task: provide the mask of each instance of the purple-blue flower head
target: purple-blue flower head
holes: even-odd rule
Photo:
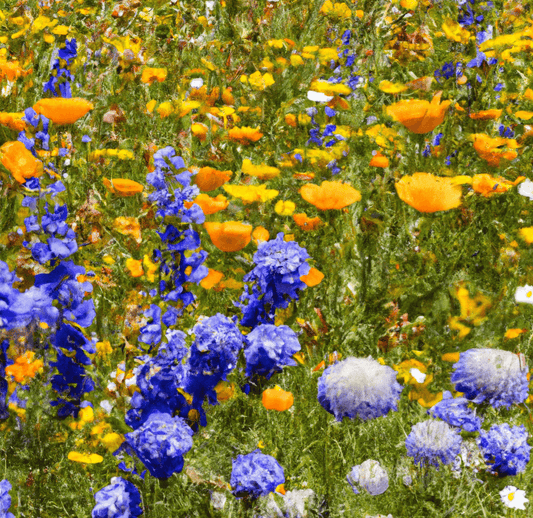
[[[171,477],[173,473],[179,472],[183,469],[184,461],[183,456],[192,448],[193,442],[192,438],[193,432],[182,417],[172,417],[168,413],[152,412],[143,426],[132,432],[125,435],[126,440],[149,471],[151,475],[157,478],[164,479]]]
[[[450,391],[443,392],[443,399],[429,410],[427,413],[434,417],[442,420],[453,426],[460,428],[468,432],[475,432],[480,430],[482,421],[481,418],[475,416],[475,411],[467,407],[469,401],[463,397],[459,397],[454,399]]]
[[[325,410],[334,415],[337,421],[341,421],[345,417],[352,419],[358,417],[363,420],[374,419],[388,414],[390,410],[397,410],[398,399],[403,388],[396,380],[396,373],[392,368],[382,365],[371,357],[365,358],[348,357],[344,360],[329,366],[323,373],[318,382],[318,400]]]
[[[15,518],[13,514],[9,510],[11,503],[11,497],[8,492],[12,489],[11,483],[6,479],[5,479],[0,482],[0,518]]]
[[[429,420],[415,424],[405,441],[408,456],[413,457],[415,464],[422,466],[432,464],[438,469],[439,463],[448,464],[452,463],[456,457],[460,452],[462,440],[456,429],[452,428],[446,423],[442,421],[433,420]]]
[[[506,422],[505,424],[492,426],[489,431],[482,430],[476,441],[480,450],[483,455],[491,473],[497,474],[501,477],[511,475],[515,475],[524,471],[529,460],[531,447],[527,442],[528,434],[524,425],[511,427]]]
[[[137,517],[142,514],[142,510],[140,506],[141,500],[140,494],[137,488],[130,482],[120,477],[112,477],[110,485],[106,486],[93,495],[97,503],[92,511],[91,518],[124,518]]]
[[[261,496],[266,496],[271,492],[275,491],[276,487],[285,482],[284,470],[273,456],[262,454],[258,449],[246,455],[239,455],[232,462],[232,470],[230,482],[232,488],[232,492],[237,498],[248,497],[255,500]]]
[[[270,324],[265,324],[258,326],[245,337],[246,343],[244,352],[246,360],[246,375],[250,378],[253,374],[264,376],[268,379],[276,372],[280,372],[284,366],[294,366],[298,364],[291,357],[299,351],[301,347],[296,334],[291,328],[285,325],[277,326]]]
[[[456,391],[463,392],[465,397],[475,403],[480,403],[486,401],[496,408],[503,406],[508,408],[515,403],[522,403],[528,396],[527,366],[522,366],[517,355],[507,351],[487,348],[488,349],[470,349],[460,355],[460,360],[453,366],[455,370],[451,377],[451,381],[455,386]]]

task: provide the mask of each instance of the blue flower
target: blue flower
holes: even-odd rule
[[[8,340],[4,340],[0,345],[0,420],[4,420],[9,418],[9,413],[6,399],[7,395],[8,388],[8,384],[5,378],[5,369],[8,365],[13,363],[13,361],[8,359],[6,352],[10,345]]]
[[[294,366],[298,364],[291,357],[301,349],[296,333],[291,328],[285,325],[277,326],[268,324],[258,326],[245,337],[246,343],[244,354],[246,359],[246,375],[249,377],[255,375],[265,376],[268,380],[275,372],[280,372],[284,366]]]
[[[430,409],[427,413],[446,422],[452,426],[458,427],[468,432],[475,432],[480,430],[482,420],[478,417],[476,417],[475,412],[467,407],[468,401],[466,398],[460,397],[454,399],[450,391],[445,391],[442,400]]]
[[[453,366],[455,370],[451,377],[451,382],[455,384],[455,390],[464,393],[465,397],[477,404],[487,400],[495,408],[503,406],[509,409],[512,404],[524,402],[528,395],[527,367],[522,369],[518,356],[508,351],[486,348],[488,349],[470,349],[460,355],[460,360]]]
[[[232,462],[232,470],[230,483],[232,487],[232,492],[237,498],[248,497],[255,500],[261,496],[266,496],[271,492],[275,491],[276,487],[285,482],[284,470],[273,456],[262,454],[258,449],[246,455],[239,455]]]
[[[143,513],[140,507],[141,499],[138,489],[130,482],[120,477],[112,477],[111,484],[98,491],[94,496],[97,503],[92,511],[91,518],[123,518],[138,517]]]
[[[0,482],[0,518],[15,518],[13,514],[9,512],[9,508],[11,505],[11,497],[8,492],[12,489],[11,483],[6,479],[5,479]]]
[[[439,466],[439,461],[445,464],[449,464],[453,462],[456,457],[460,452],[462,440],[456,429],[452,428],[445,422],[433,420],[429,420],[415,424],[405,441],[408,456],[413,457],[415,464],[422,466],[429,464],[434,465],[438,470]]]
[[[126,440],[149,471],[152,476],[162,479],[169,478],[174,473],[179,472],[183,469],[184,461],[183,457],[192,447],[193,443],[192,438],[193,432],[182,417],[172,417],[167,413],[156,412],[151,413],[148,419],[143,426],[132,432],[125,435]]]
[[[367,460],[360,465],[354,466],[351,471],[347,476],[347,479],[351,486],[355,494],[359,494],[356,484],[367,491],[371,496],[379,495],[385,492],[389,486],[389,480],[387,472],[380,464],[378,461],[372,460]]]
[[[390,410],[397,410],[398,399],[403,388],[396,380],[396,372],[388,366],[382,365],[371,357],[365,358],[349,357],[328,367],[323,373],[318,382],[318,400],[325,410],[334,415],[337,421],[341,421],[345,417],[352,419],[358,417],[363,420],[372,419],[388,414]]]
[[[489,431],[482,430],[476,441],[480,450],[483,455],[491,473],[497,474],[501,477],[521,473],[525,470],[530,458],[530,454],[531,446],[527,443],[528,433],[523,425],[510,427],[506,422],[505,424],[492,426]]]

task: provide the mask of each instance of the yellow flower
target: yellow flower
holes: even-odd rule
[[[103,462],[103,457],[97,454],[85,454],[73,451],[68,453],[68,459],[72,461],[81,463],[86,464],[94,464]]]
[[[380,90],[386,93],[395,94],[402,92],[408,89],[408,87],[407,86],[400,83],[394,83],[385,80],[380,82],[379,87]]]
[[[191,131],[194,136],[198,137],[200,141],[205,141],[208,130],[208,128],[205,124],[199,123],[195,123],[191,125]]]
[[[157,263],[152,262],[150,258],[146,253],[143,258],[143,264],[146,270],[146,276],[150,282],[155,282],[155,274],[158,270],[159,268],[159,264]]]
[[[104,340],[104,341],[96,343],[96,353],[97,357],[105,357],[110,354],[111,354],[113,350],[111,345],[109,341],[108,340]]]
[[[258,70],[249,76],[242,75],[240,79],[242,83],[247,83],[251,85],[254,89],[259,90],[263,90],[269,86],[275,83],[274,79],[270,73],[265,73],[263,76]]]
[[[114,225],[117,231],[124,235],[131,235],[139,244],[142,240],[141,231],[139,223],[137,219],[132,217],[117,217],[114,221]]]
[[[304,64],[304,61],[300,55],[296,54],[291,54],[290,58],[290,62],[292,66],[300,66]]]
[[[126,268],[129,270],[131,277],[141,277],[144,273],[142,266],[142,261],[140,260],[136,260],[132,258],[128,258],[126,261]]]
[[[157,101],[155,100],[150,100],[146,105],[147,112],[151,114],[154,110],[157,103]]]
[[[322,14],[330,15],[330,16],[339,18],[344,19],[350,18],[352,14],[350,8],[344,3],[337,3],[333,4],[332,0],[326,0],[322,6],[319,12]]]
[[[442,26],[442,29],[447,39],[460,43],[468,43],[470,36],[470,32],[465,29],[457,22],[452,19],[446,19]]]
[[[352,90],[347,86],[341,83],[337,84],[328,83],[327,81],[318,80],[312,82],[310,86],[310,90],[329,95],[343,94],[347,95],[352,93]]]
[[[505,339],[513,339],[517,337],[521,334],[527,332],[527,329],[513,328],[507,330],[504,336]]]
[[[259,165],[253,165],[250,159],[243,159],[242,172],[245,174],[256,177],[262,180],[269,180],[274,178],[278,176],[281,171],[277,168],[269,166],[263,163]]]
[[[455,352],[451,353],[444,353],[441,357],[442,360],[448,362],[456,363],[459,361],[460,357],[460,353],[458,352]]]
[[[100,441],[108,450],[111,453],[115,452],[121,445],[124,442],[125,438],[121,435],[117,433],[113,432],[103,436],[105,437],[100,437]]]
[[[250,204],[256,202],[261,202],[263,203],[272,199],[279,195],[279,191],[275,190],[267,190],[265,185],[253,186],[246,185],[242,186],[238,185],[224,185],[223,188],[227,193],[234,197],[241,199],[244,204]]]
[[[169,116],[174,112],[174,108],[172,103],[168,101],[161,103],[156,110],[160,116],[161,118],[165,118]]]
[[[465,337],[472,329],[465,325],[461,321],[471,324],[478,327],[486,318],[486,311],[491,305],[490,300],[482,294],[478,294],[474,298],[470,298],[469,291],[460,284],[456,289],[455,295],[459,302],[461,310],[460,316],[451,317],[449,321],[450,328],[459,331],[459,338]]]
[[[533,243],[533,227],[524,227],[526,228],[521,228],[519,231],[521,237],[525,240],[527,244],[529,244]]]
[[[293,214],[296,207],[295,203],[291,201],[286,201],[280,200],[276,203],[275,208],[275,212],[280,215],[285,216],[289,216]]]

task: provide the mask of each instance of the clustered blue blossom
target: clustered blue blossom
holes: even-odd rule
[[[6,478],[0,482],[0,518],[16,518],[9,510],[11,503],[11,497],[8,492],[13,488],[11,484]]]
[[[318,381],[318,400],[324,409],[335,416],[337,421],[341,421],[345,417],[352,419],[359,418],[364,421],[370,419],[374,419],[386,415],[392,410],[396,411],[400,394],[404,388],[396,380],[396,374],[394,370],[387,366],[382,365],[372,358],[361,358],[349,357],[326,368]]]
[[[491,473],[499,475],[500,477],[512,475],[513,476],[524,471],[529,460],[531,447],[527,442],[528,434],[524,425],[511,427],[506,423],[499,425],[493,425],[489,431],[482,430],[476,441],[480,450]]]
[[[306,260],[310,257],[306,250],[293,241],[284,241],[284,235],[281,231],[275,239],[260,243],[253,259],[255,267],[242,279],[246,282],[252,283],[252,290],[250,294],[249,286],[245,285],[244,291],[239,300],[235,305],[241,308],[243,315],[241,325],[248,327],[256,327],[259,323],[270,324],[274,322],[275,310],[287,308],[290,300],[298,300],[300,291],[307,287],[300,277],[309,274],[310,266]]]
[[[192,330],[196,338],[190,348],[190,356],[188,360],[188,374],[186,386],[186,392],[193,396],[192,406],[201,414],[201,423],[205,421],[205,413],[202,406],[206,395],[210,404],[217,404],[217,398],[215,388],[220,381],[227,379],[227,375],[236,367],[239,352],[243,347],[243,339],[242,334],[234,323],[224,315],[219,313],[209,318],[201,317]]]
[[[277,486],[285,482],[284,470],[274,457],[262,453],[257,449],[246,455],[239,455],[232,462],[232,469],[230,482],[234,496],[238,498],[247,497],[254,500],[261,496],[265,496],[274,491]]]
[[[49,150],[50,137],[48,132],[49,128],[49,119],[43,115],[37,113],[32,107],[25,109],[23,119],[27,124],[27,128],[19,133],[17,140],[23,143],[28,150],[31,151],[34,156],[37,157],[36,144],[39,144],[39,149],[45,150]]]
[[[481,428],[482,419],[475,416],[475,411],[467,407],[469,402],[465,397],[459,397],[454,399],[450,391],[443,392],[443,399],[428,411],[431,416],[438,418],[446,422],[450,425],[460,428],[467,432],[478,432]]]
[[[451,377],[451,382],[455,384],[455,390],[464,393],[464,397],[478,404],[486,401],[496,408],[503,406],[509,409],[512,404],[524,402],[528,395],[527,367],[522,367],[518,356],[508,351],[486,348],[488,349],[470,349],[460,355],[460,360],[453,366],[455,370]]]
[[[433,464],[438,470],[439,462],[446,464],[452,463],[461,450],[462,439],[456,428],[451,428],[447,423],[435,420],[427,420],[414,425],[405,441],[408,456],[413,457],[415,464],[422,466]]]
[[[245,337],[246,345],[244,351],[246,362],[246,374],[249,378],[254,375],[263,376],[269,379],[277,372],[281,372],[284,366],[294,366],[298,364],[291,357],[300,351],[301,347],[296,334],[291,328],[285,325],[277,326],[270,324],[264,324],[258,326]]]
[[[184,461],[183,456],[192,448],[193,442],[192,438],[193,432],[182,417],[173,417],[165,412],[153,411],[143,425],[132,432],[125,434],[126,441],[149,471],[152,476],[162,479],[167,479],[174,473],[179,472],[183,469]]]
[[[95,493],[94,497],[97,502],[91,513],[91,518],[124,518],[137,517],[142,514],[142,510],[140,506],[141,498],[139,491],[132,483],[120,477],[113,477],[110,484]]]
[[[50,91],[54,97],[72,98],[71,86],[74,76],[71,71],[72,62],[77,56],[77,42],[75,38],[68,40],[68,38],[58,51],[58,58],[52,63],[52,71],[49,79],[44,85],[44,92]]]

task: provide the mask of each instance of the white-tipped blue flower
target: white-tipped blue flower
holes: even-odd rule
[[[465,397],[475,403],[488,402],[495,408],[502,406],[509,408],[512,404],[524,402],[528,395],[527,365],[522,365],[517,355],[507,351],[487,348],[488,349],[470,349],[460,355],[460,360],[454,366],[455,371],[451,377],[451,382],[455,384],[455,390],[463,392]]]
[[[460,397],[454,399],[450,391],[444,391],[442,400],[430,409],[427,413],[434,417],[438,418],[453,426],[461,428],[465,431],[470,432],[475,432],[480,430],[482,421],[481,418],[475,416],[475,411],[470,409],[467,405],[469,402],[466,398]]]
[[[429,420],[415,424],[412,429],[405,442],[407,450],[407,454],[414,459],[415,464],[422,466],[428,464],[432,464],[438,469],[439,465],[439,461],[445,464],[450,464],[460,452],[462,439],[457,430],[452,428],[446,423],[442,421],[433,420]]]
[[[387,472],[380,464],[378,461],[368,459],[360,465],[354,466],[351,471],[347,476],[348,481],[352,487],[354,493],[359,494],[357,487],[357,485],[368,492],[371,496],[379,495],[385,492],[389,486],[389,480]]]
[[[318,400],[325,410],[334,415],[338,422],[346,416],[352,419],[358,417],[363,420],[372,419],[385,415],[391,410],[397,410],[398,399],[403,388],[396,380],[396,373],[392,368],[382,365],[371,357],[365,358],[349,357],[328,367],[318,381]]]

